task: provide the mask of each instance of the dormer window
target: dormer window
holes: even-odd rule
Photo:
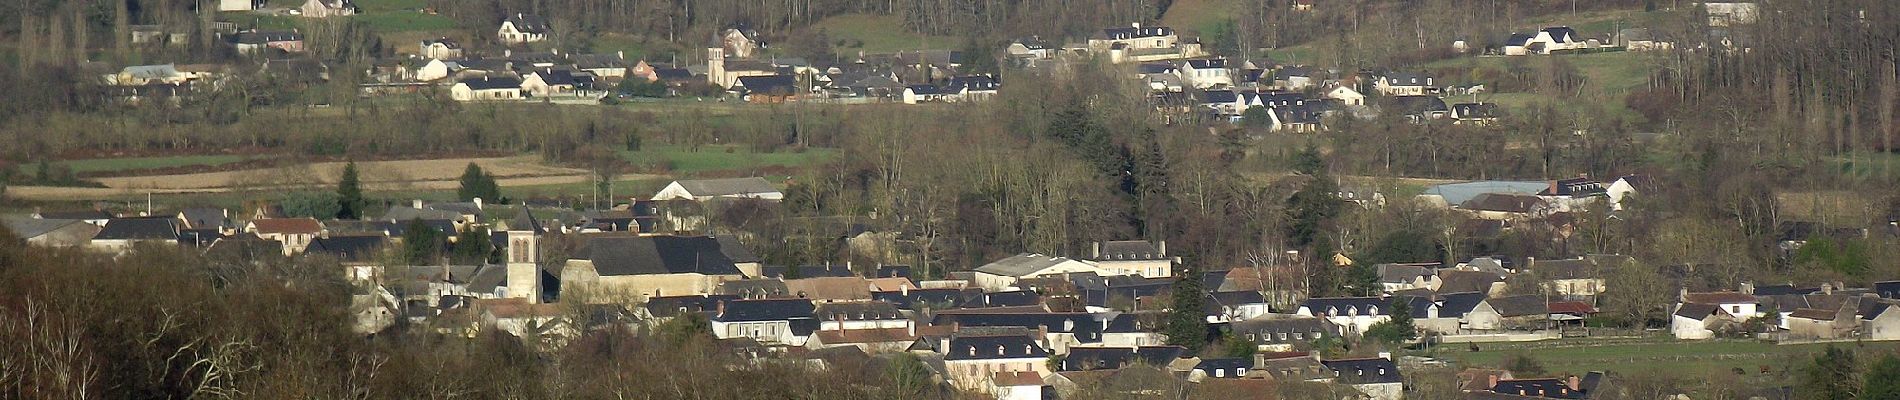
[[[976,354],[975,348],[973,346],[968,349],[969,356],[975,356]]]
[[[997,345],[997,353],[999,356],[1004,355],[1006,354],[1005,349],[1005,347],[1001,345]]]

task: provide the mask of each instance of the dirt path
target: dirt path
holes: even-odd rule
[[[332,185],[338,181],[345,162],[325,162],[286,167],[186,174],[98,178],[107,188],[16,186],[8,188],[8,196],[29,200],[66,200],[110,198],[136,194],[209,193]],[[452,189],[459,186],[458,178],[471,161],[496,178],[499,185],[507,187],[578,183],[588,181],[588,172],[584,170],[544,165],[531,156],[359,162],[358,166],[360,177],[369,191],[428,190]],[[622,179],[639,178],[623,175]]]

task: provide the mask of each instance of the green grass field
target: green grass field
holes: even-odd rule
[[[675,174],[693,174],[714,171],[741,170],[765,167],[800,167],[824,162],[836,158],[838,152],[834,149],[807,149],[803,152],[755,153],[741,146],[717,145],[702,146],[696,153],[686,146],[649,146],[639,151],[624,151],[620,155],[630,163],[650,167],[666,166],[666,170]]]
[[[454,21],[444,16],[423,14],[413,10],[397,10],[384,12],[370,12],[350,17],[354,20],[363,22],[373,30],[381,32],[438,31],[455,29],[457,25]]]
[[[1161,24],[1180,30],[1189,31],[1203,35],[1212,33],[1216,27],[1228,20],[1232,19],[1239,7],[1239,3],[1232,0],[1178,0],[1173,2],[1161,20]]]
[[[888,53],[900,51],[947,49],[958,49],[964,47],[965,43],[962,39],[951,37],[922,35],[907,30],[898,16],[862,14],[849,14],[826,18],[814,24],[813,29],[822,29],[833,42],[835,52],[844,56],[855,56],[859,50],[869,53]],[[837,45],[841,40],[847,43],[842,46]]]
[[[196,156],[137,157],[127,158],[108,158],[60,161],[56,164],[70,168],[76,173],[95,173],[191,166],[217,166],[241,162],[256,158],[251,156],[231,155],[198,155]]]
[[[1574,98],[1561,98],[1542,93],[1514,92],[1480,94],[1479,100],[1499,103],[1509,112],[1521,111],[1539,103],[1562,104],[1583,101],[1601,104],[1614,115],[1631,119],[1639,117],[1625,106],[1625,97],[1632,91],[1639,90],[1646,84],[1650,73],[1659,67],[1653,64],[1653,54],[1634,52],[1607,52],[1588,54],[1522,57],[1463,57],[1425,64],[1421,69],[1428,71],[1487,68],[1508,71],[1513,62],[1523,62],[1533,66],[1545,62],[1544,57],[1560,57],[1582,75],[1584,79],[1581,95]],[[1495,86],[1497,82],[1477,82],[1466,76],[1435,73],[1446,84],[1480,83]],[[1466,102],[1470,98],[1459,98]]]
[[[1751,375],[1758,375],[1760,366],[1769,366],[1772,373],[1778,373],[1792,367],[1797,367],[1826,348],[1827,344],[1783,345],[1753,341],[1696,341],[1652,340],[1637,342],[1613,341],[1600,345],[1591,345],[1592,339],[1518,344],[1481,344],[1482,352],[1467,352],[1463,344],[1450,344],[1439,348],[1438,357],[1458,361],[1460,366],[1497,367],[1507,355],[1520,351],[1535,358],[1552,373],[1580,374],[1591,371],[1607,371],[1627,373],[1670,373],[1687,377],[1706,376],[1710,374],[1732,374],[1733,368],[1741,368]],[[1865,346],[1860,351],[1870,357],[1876,352],[1892,352],[1900,348],[1900,342],[1870,342],[1865,344],[1839,343],[1833,345],[1846,347]]]

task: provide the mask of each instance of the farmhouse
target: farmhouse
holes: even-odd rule
[[[545,19],[538,15],[522,13],[514,13],[503,20],[497,31],[497,38],[502,44],[512,45],[544,41],[551,30],[549,25]]]
[[[469,102],[480,101],[494,101],[517,100],[522,99],[522,82],[519,78],[505,77],[492,77],[484,76],[461,80],[451,87],[451,98],[457,101]]]

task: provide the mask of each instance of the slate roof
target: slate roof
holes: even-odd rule
[[[949,325],[954,324],[965,327],[1018,327],[1030,329],[1044,329],[1052,333],[1072,333],[1077,341],[1083,343],[1096,343],[1101,341],[1101,324],[1093,319],[1092,315],[1085,313],[1050,313],[1046,312],[1028,313],[994,313],[975,312],[971,313],[940,313],[932,320],[932,325]]]
[[[913,289],[906,291],[896,291],[876,292],[872,293],[872,299],[892,303],[902,309],[911,310],[916,310],[927,304],[935,308],[954,308],[959,304],[962,297],[961,292],[957,289],[946,289]]]
[[[516,30],[524,33],[537,34],[546,34],[549,30],[549,26],[546,20],[539,15],[523,13],[516,13],[509,16],[506,21],[514,25]]]
[[[1552,39],[1561,42],[1580,42],[1584,39],[1575,30],[1567,26],[1560,26],[1556,27],[1549,27],[1542,30],[1550,35]]]
[[[1753,304],[1758,300],[1755,296],[1748,294],[1730,291],[1722,291],[1718,292],[1691,292],[1683,295],[1683,301],[1691,303],[1719,305],[1724,304]]]
[[[182,210],[179,214],[184,221],[186,226],[192,228],[211,228],[224,227],[228,225],[229,221],[226,210],[218,208],[202,207],[193,207]]]
[[[744,177],[742,178],[704,179],[675,181],[684,189],[696,197],[723,196],[766,193],[774,193],[780,191],[766,179],[759,177]]]
[[[94,236],[94,240],[176,240],[178,236],[178,221],[172,217],[139,217],[135,218],[117,218],[109,220],[103,228]]]
[[[962,75],[953,77],[949,81],[948,86],[954,90],[987,91],[992,91],[1000,89],[1000,82],[996,77],[988,75]]]
[[[1154,366],[1165,366],[1177,359],[1186,355],[1186,349],[1179,346],[1144,346],[1140,347],[1071,347],[1069,354],[1062,360],[1060,371],[1108,370],[1118,369],[1131,365],[1142,364]]]
[[[1577,197],[1601,194],[1606,193],[1605,183],[1588,178],[1571,178],[1554,181],[1550,187],[1539,193],[1541,195],[1570,196],[1577,196]]]
[[[4,219],[4,226],[20,238],[31,238],[40,236],[72,224],[81,224],[86,222],[70,219],[56,219],[22,218],[13,217]]]
[[[1223,58],[1214,58],[1210,59],[1194,59],[1186,60],[1183,64],[1186,68],[1199,69],[1219,69],[1227,67],[1227,60]]]
[[[1332,374],[1328,368],[1312,357],[1305,353],[1296,353],[1281,357],[1275,357],[1270,354],[1257,370],[1263,371],[1276,380],[1291,381],[1307,381],[1330,378]]]
[[[323,254],[332,256],[343,261],[366,261],[374,257],[377,251],[387,244],[389,238],[379,235],[360,235],[356,236],[333,236],[314,239],[305,250],[305,254]]]
[[[1245,376],[1247,370],[1252,367],[1252,360],[1241,358],[1206,358],[1192,368],[1201,371],[1208,377],[1241,378]],[[1217,373],[1217,371],[1223,371],[1226,373]]]
[[[1513,317],[1539,315],[1548,315],[1549,311],[1547,304],[1541,296],[1535,295],[1520,295],[1487,299],[1483,301],[1504,317]]]
[[[1459,103],[1449,106],[1452,113],[1462,119],[1495,118],[1501,117],[1500,107],[1495,103]]]
[[[1453,293],[1441,295],[1441,303],[1439,307],[1439,315],[1443,318],[1461,318],[1467,313],[1471,311],[1480,303],[1486,299],[1485,293],[1475,292],[1465,292],[1461,293]]]
[[[788,95],[798,94],[796,78],[788,75],[767,75],[765,76],[744,76],[738,78],[737,86],[742,86],[747,94]]]
[[[763,300],[723,300],[723,313],[717,313],[711,318],[715,321],[726,322],[773,321],[800,319],[814,319],[814,306],[810,301],[802,299],[767,299]],[[720,308],[715,304],[715,310]]]
[[[1873,283],[1872,288],[1879,297],[1891,299],[1900,298],[1900,281],[1886,281],[1882,282],[1877,282]]]
[[[728,259],[735,263],[756,263],[761,261],[762,259],[754,254],[750,249],[741,243],[736,237],[730,236],[719,236],[714,238],[718,243],[720,252]]]
[[[1770,296],[1803,295],[1819,292],[1819,288],[1797,288],[1791,284],[1783,284],[1781,285],[1768,285],[1756,286],[1751,294],[1758,296]],[[1876,293],[1881,293],[1882,297],[1889,297],[1882,289],[1883,284],[1893,285],[1886,290],[1900,290],[1900,282],[1876,282],[1874,286]]]
[[[1535,35],[1520,33],[1512,33],[1505,41],[1505,45],[1519,47],[1526,46],[1530,40],[1534,39]]]
[[[1343,384],[1366,384],[1395,383],[1402,382],[1403,378],[1397,365],[1391,360],[1380,358],[1369,358],[1365,359],[1327,360],[1322,360],[1321,364],[1334,373],[1335,382]]]
[[[1599,311],[1595,308],[1587,303],[1574,301],[1561,301],[1559,302],[1548,302],[1547,307],[1551,314],[1563,314],[1586,315],[1593,314]]]
[[[1584,399],[1589,397],[1585,392],[1570,388],[1564,379],[1554,378],[1545,378],[1541,379],[1529,379],[1501,380],[1489,390],[1498,393],[1552,399]]]
[[[1711,304],[1683,303],[1678,308],[1674,315],[1699,320],[1704,319],[1716,313],[1725,313],[1721,308],[1716,305]]]
[[[722,282],[716,290],[718,294],[749,298],[763,298],[786,297],[790,296],[790,292],[784,281],[777,279],[741,279]]]
[[[490,90],[513,89],[519,89],[521,84],[519,79],[511,77],[498,77],[485,76],[465,79],[458,82],[467,86],[472,90]]]
[[[1429,82],[1432,78],[1421,74],[1406,72],[1395,72],[1385,75],[1382,79],[1388,86],[1428,86]]]
[[[1043,359],[1048,357],[1048,352],[1027,336],[1007,335],[1003,336],[956,336],[951,339],[948,348],[944,352],[946,360],[1018,359],[1023,358]]]
[[[718,295],[700,295],[696,296],[682,296],[652,297],[647,299],[647,303],[643,306],[649,315],[662,318],[670,318],[692,313],[711,315],[715,312],[720,302],[738,300],[738,296]]]
[[[815,312],[815,318],[824,321],[834,321],[840,319],[850,321],[902,319],[906,317],[894,304],[878,301],[830,303],[818,305]]]
[[[1323,318],[1301,317],[1292,318],[1257,318],[1229,323],[1227,329],[1239,337],[1248,339],[1258,344],[1273,344],[1304,343],[1320,337],[1338,334],[1336,329]]]
[[[595,237],[587,241],[570,259],[591,261],[600,276],[610,276],[695,273],[710,275],[737,275],[741,273],[730,259],[720,251],[718,241],[709,237],[652,236],[648,237]]]
[[[1377,297],[1344,297],[1342,298],[1309,298],[1300,305],[1305,308],[1314,316],[1349,315],[1388,315],[1393,304],[1388,299]]]
[[[1028,253],[1023,253],[986,264],[975,269],[975,271],[994,275],[1015,277],[1030,274],[1071,260],[1064,257],[1057,257]]]

